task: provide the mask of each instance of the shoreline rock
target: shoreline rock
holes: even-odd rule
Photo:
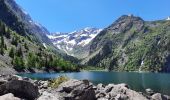
[[[13,97],[15,96],[11,93],[7,93],[9,94],[6,94],[2,96],[0,96],[0,100],[21,100],[21,99],[17,97]]]
[[[102,84],[94,85],[90,82],[87,80],[80,80],[70,79],[67,81],[62,83],[56,88],[49,87],[49,85],[51,81],[50,80],[46,81],[38,80],[33,80],[28,78],[24,78],[16,75],[0,75],[0,100],[49,100],[170,100],[169,96],[158,93],[154,93],[154,91],[150,89],[146,89],[146,94],[144,93],[138,92],[130,89],[128,85],[123,83],[121,84],[112,84],[104,85]]]

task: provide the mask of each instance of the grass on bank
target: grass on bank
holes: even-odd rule
[[[91,66],[87,66],[85,67],[84,67],[80,70],[83,71],[105,71],[107,70],[103,67],[97,67]]]
[[[70,79],[66,76],[59,76],[58,78],[51,80],[51,83],[50,81],[49,86],[53,88],[57,88],[60,84],[69,80]]]

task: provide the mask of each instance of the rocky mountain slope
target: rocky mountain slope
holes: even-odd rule
[[[65,71],[69,69],[72,70],[72,68],[77,70],[76,65],[64,60],[63,57],[65,57],[68,59],[72,58],[68,56],[62,56],[61,58],[61,54],[59,52],[53,45],[46,35],[47,34],[49,33],[44,27],[39,24],[35,23],[26,12],[21,9],[15,2],[14,0],[0,0],[0,73],[5,73],[10,74],[17,71],[28,71],[34,72],[34,69],[46,70],[47,71],[52,69],[58,71],[62,70],[66,70]]]
[[[40,43],[44,43],[48,45],[51,44],[50,40],[44,35],[49,33],[47,29],[42,26],[38,23],[33,21],[27,12],[23,10],[20,6],[16,4],[14,0],[0,0],[0,19],[8,25],[6,26],[8,26],[12,29],[24,36],[28,36],[35,41]]]
[[[152,21],[145,21],[139,17],[137,17],[132,15],[126,16],[128,15],[123,15],[111,25],[99,33],[93,40],[90,46],[90,52],[89,56],[85,58],[82,62],[84,64],[95,66],[105,67],[106,68],[110,70],[121,71],[143,71],[162,72],[169,72],[170,70],[170,47],[169,49],[170,41],[170,22],[167,18],[167,20]]]
[[[55,33],[48,35],[47,35],[52,42],[56,47],[69,55],[79,58],[83,58],[87,56],[89,51],[89,45],[92,39],[94,39],[98,34],[99,33],[100,33],[102,29],[92,28],[88,27],[83,29],[82,29],[78,31],[76,31],[69,33]]]

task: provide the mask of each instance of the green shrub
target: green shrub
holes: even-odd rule
[[[60,84],[69,80],[70,79],[66,76],[59,76],[58,78],[54,79],[50,82],[49,86],[53,88],[57,88]]]

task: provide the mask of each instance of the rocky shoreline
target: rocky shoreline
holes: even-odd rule
[[[158,93],[153,93],[155,92],[150,89],[146,89],[146,93],[138,92],[135,91],[130,89],[128,85],[123,83],[121,84],[116,84],[118,85],[113,84],[103,85],[104,84],[93,85],[92,83],[87,80],[80,80],[70,79],[60,84],[56,88],[48,86],[50,85],[51,80],[46,81],[38,80],[33,80],[29,78],[17,76],[18,75],[0,75],[0,100],[170,100],[169,96]]]
[[[0,75],[9,75],[13,74],[14,76],[14,74],[25,73],[49,73],[56,72],[56,71],[52,69],[48,70],[45,70],[45,68],[40,69],[32,68],[31,70],[25,69],[21,71],[16,71],[14,68],[10,67],[1,67],[0,70]]]

